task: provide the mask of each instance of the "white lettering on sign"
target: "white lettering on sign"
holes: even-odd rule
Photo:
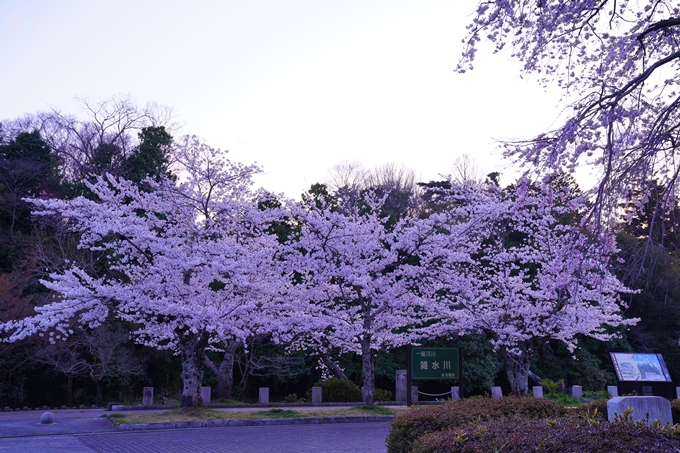
[[[443,364],[443,369],[447,369],[450,370],[451,368],[451,361],[444,361]]]
[[[421,361],[420,364],[420,369],[423,370],[427,370],[428,368],[428,362],[426,361]]]
[[[433,363],[432,361],[432,369],[435,370],[439,369],[440,367],[440,363],[438,361],[434,361]]]

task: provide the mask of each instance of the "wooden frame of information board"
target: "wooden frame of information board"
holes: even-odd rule
[[[464,386],[462,352],[461,348],[419,347],[408,346],[407,351],[407,407],[412,406],[412,396],[411,391],[412,383],[412,379],[445,380],[452,379],[458,379],[459,389],[459,397],[464,398]],[[417,362],[422,365],[414,371],[413,360],[417,356]]]

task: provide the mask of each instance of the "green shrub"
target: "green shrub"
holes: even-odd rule
[[[673,423],[676,424],[680,423],[680,400],[676,399],[671,401],[671,406]]]
[[[390,422],[392,426],[388,439],[388,451],[392,453],[405,453],[410,452],[415,440],[428,433],[458,428],[474,423],[479,424],[486,421],[507,418],[520,418],[535,419],[564,417],[568,410],[564,406],[545,399],[507,397],[498,399],[484,398],[471,398],[412,410],[398,416]]]
[[[315,387],[322,387],[322,402],[360,402],[363,400],[360,389],[357,385],[350,381],[334,377],[324,381],[320,381],[314,384]],[[307,401],[311,401],[311,389],[306,392]]]
[[[284,397],[283,401],[287,403],[293,403],[298,402],[298,397],[296,393],[292,393]]]
[[[393,401],[394,399],[393,393],[391,391],[382,389],[375,389],[374,396],[374,400],[377,401]]]
[[[506,419],[490,421],[480,425],[469,425],[456,429],[430,433],[416,440],[412,453],[486,453],[490,452],[519,453],[533,452],[550,453],[580,452],[587,453],[621,453],[638,452],[665,453],[678,450],[679,443],[664,436],[657,431],[640,424],[604,423],[589,424],[575,422],[571,417],[552,420],[512,420]]]

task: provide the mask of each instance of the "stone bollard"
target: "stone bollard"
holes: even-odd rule
[[[322,402],[322,387],[312,387],[312,404],[321,404]]]
[[[396,382],[395,401],[400,402],[407,402],[407,370],[396,370]]]
[[[43,410],[47,410],[49,408],[47,406],[43,406],[42,408]]]
[[[492,387],[492,398],[496,399],[501,398],[502,398],[502,391],[501,387],[497,386],[496,387]]]
[[[618,397],[618,390],[617,386],[607,386],[607,390],[610,397]]]
[[[11,409],[9,407],[5,406],[3,410],[5,411],[9,411]]]
[[[418,386],[411,386],[411,399],[412,403],[416,403],[419,401],[418,396],[419,396],[418,391]]]
[[[458,386],[452,386],[451,389],[451,399],[454,400],[459,400],[460,398],[460,387]]]
[[[573,384],[571,392],[571,396],[574,398],[581,399],[582,397],[582,386],[574,385]]]
[[[201,394],[202,402],[203,406],[208,406],[211,402],[211,387],[209,386],[203,386],[205,387],[201,387],[200,396]]]
[[[267,387],[260,387],[259,390],[259,403],[262,404],[269,404],[269,388]]]
[[[676,387],[676,396],[679,400],[680,398],[680,387]]]
[[[533,394],[534,398],[542,399],[543,397],[543,387],[541,386],[533,386]]]
[[[45,412],[41,415],[40,420],[40,424],[49,424],[54,423],[55,417],[53,413],[51,412]]]
[[[142,406],[152,406],[153,404],[153,387],[144,387],[143,390],[143,397]]]
[[[92,404],[91,407],[91,409],[97,409],[98,407],[96,404]]]
[[[662,397],[650,396],[633,396],[631,397],[614,397],[607,402],[608,419],[610,422],[614,421],[617,415],[622,415],[627,408],[632,409],[631,418],[634,422],[642,421],[649,425],[655,420],[659,420],[664,425],[673,425],[671,405],[669,401]]]

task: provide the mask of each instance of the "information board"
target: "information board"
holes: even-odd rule
[[[661,354],[649,353],[611,352],[610,356],[619,382],[634,382],[638,381],[645,382],[672,382],[666,366]]]
[[[412,347],[411,350],[411,379],[459,379],[459,349],[453,348]]]

